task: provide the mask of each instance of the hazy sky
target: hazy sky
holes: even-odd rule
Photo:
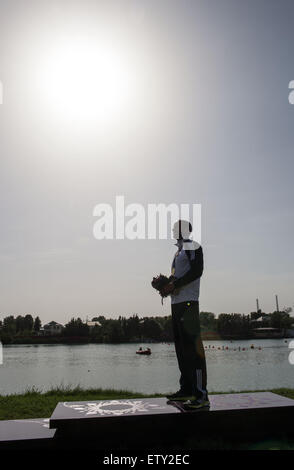
[[[0,79],[3,85],[3,103],[0,107],[0,256],[1,268],[0,291],[0,319],[9,314],[38,314],[43,323],[53,320],[65,323],[72,317],[132,315],[166,315],[170,313],[170,299],[161,304],[159,295],[150,287],[152,276],[160,272],[169,274],[175,248],[173,240],[96,240],[93,235],[93,208],[100,203],[115,205],[116,195],[124,195],[126,204],[202,204],[202,242],[205,260],[205,271],[201,282],[200,309],[206,311],[247,313],[255,309],[255,298],[259,298],[261,308],[266,312],[274,310],[275,294],[279,295],[280,307],[293,306],[294,261],[293,250],[293,186],[294,106],[289,103],[289,82],[294,79],[294,2],[284,0],[151,0],[145,1],[33,0],[0,0]],[[103,71],[97,72],[86,62],[96,48],[101,57]],[[91,101],[93,83],[97,84],[95,99]],[[74,69],[67,66],[73,58]]]

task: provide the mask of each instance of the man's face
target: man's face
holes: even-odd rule
[[[181,225],[181,234],[183,238],[184,239],[188,239],[190,235],[189,228],[189,224],[187,223],[182,222]],[[180,229],[180,225],[179,223],[175,223],[172,230],[173,236],[173,238],[177,240],[181,238],[180,235],[179,231]]]

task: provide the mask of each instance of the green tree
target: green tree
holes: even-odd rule
[[[35,332],[39,332],[41,328],[41,321],[39,317],[40,316],[37,316],[34,321],[34,324],[33,329]]]
[[[238,313],[226,314],[221,313],[217,320],[217,328],[219,333],[225,335],[234,335],[247,336],[250,328],[250,323],[249,316],[242,315]]]
[[[162,335],[162,340],[168,342],[173,341],[174,337],[173,332],[173,327],[172,318],[170,314],[169,316],[161,317],[156,317],[156,320],[161,324],[162,330],[161,337]]]
[[[144,320],[141,325],[141,337],[142,335],[145,339],[158,340],[158,341],[161,339],[162,329],[161,325],[155,319],[148,317],[147,317],[142,320]]]
[[[89,335],[89,328],[87,324],[83,323],[81,319],[79,318],[75,319],[73,318],[65,325],[64,332],[64,336],[69,337],[84,337]]]
[[[200,312],[199,316],[200,320],[200,323],[203,328],[203,329],[210,330],[214,330],[216,327],[216,322],[214,313],[210,312]]]
[[[132,341],[136,341],[140,340],[141,332],[140,324],[140,320],[137,314],[134,314],[134,315],[127,319],[125,326],[126,334],[128,340]]]
[[[24,330],[30,331],[31,332],[33,330],[34,322],[32,315],[28,314],[26,315],[25,315],[23,323],[24,325]]]
[[[276,311],[271,314],[270,319],[270,326],[274,328],[285,329],[290,328],[292,322],[291,318],[289,314],[284,312],[285,311],[279,312]]]
[[[4,318],[3,323],[3,332],[7,333],[5,334],[10,334],[14,335],[16,332],[16,324],[14,316],[10,315],[10,316]]]
[[[19,334],[23,332],[25,328],[24,317],[20,315],[18,315],[15,320],[15,323],[16,333]]]
[[[112,343],[116,343],[123,342],[124,338],[123,332],[121,324],[118,320],[111,319],[107,321],[107,324],[105,330],[105,334],[108,342]]]
[[[95,325],[94,327],[90,329],[90,334],[91,340],[95,342],[102,343],[103,341],[103,327],[98,325]],[[97,320],[92,320],[95,321],[99,321]]]

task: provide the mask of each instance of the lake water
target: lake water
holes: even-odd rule
[[[33,386],[43,391],[55,386],[79,385],[83,388],[109,388],[130,390],[145,393],[166,393],[176,391],[179,387],[179,372],[173,343],[168,344],[121,344],[117,345],[101,344],[77,345],[9,345],[3,347],[3,363],[0,367],[0,394],[19,393]],[[257,390],[284,387],[294,387],[294,365],[289,364],[290,345],[291,340],[278,339],[274,340],[226,341],[204,341],[208,373],[208,391],[228,391]],[[141,356],[134,354],[140,345],[152,348],[152,356]],[[254,349],[249,348],[254,343]],[[293,339],[291,345],[294,349]]]

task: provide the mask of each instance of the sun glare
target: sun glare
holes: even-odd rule
[[[104,123],[115,120],[129,104],[132,90],[130,68],[126,60],[116,47],[97,41],[92,41],[81,38],[68,38],[51,47],[43,56],[39,69],[37,81],[42,104],[46,106],[54,116],[72,122],[76,121],[88,123],[92,121]]]

